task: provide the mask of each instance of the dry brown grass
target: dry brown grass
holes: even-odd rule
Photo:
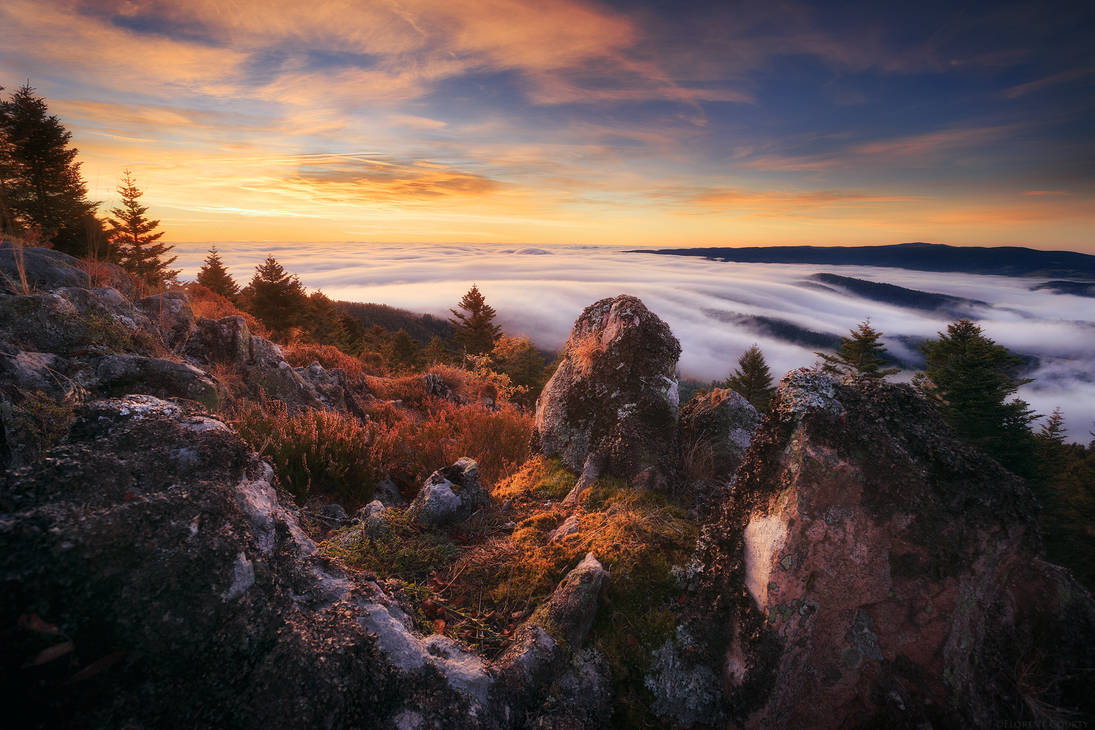
[[[313,362],[319,362],[325,369],[342,369],[351,379],[360,380],[365,378],[367,374],[363,363],[359,359],[344,353],[335,346],[300,342],[292,342],[282,348],[287,361],[295,367],[307,367]]]
[[[190,305],[195,317],[201,318],[218,319],[229,316],[242,316],[247,324],[249,331],[253,334],[262,337],[269,337],[268,333],[260,321],[251,315],[241,310],[231,301],[226,298],[195,282],[189,282],[182,287],[190,299]]]
[[[601,340],[595,333],[590,333],[580,338],[571,340],[569,344],[569,353],[579,372],[584,375],[589,375],[594,361],[604,350]]]

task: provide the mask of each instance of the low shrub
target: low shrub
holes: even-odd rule
[[[219,319],[230,316],[242,316],[247,324],[249,330],[252,334],[269,338],[269,333],[259,320],[250,314],[241,310],[230,300],[195,282],[190,282],[183,285],[182,289],[187,293],[192,311],[197,318]]]
[[[295,367],[306,367],[317,361],[326,369],[342,369],[350,379],[361,380],[367,375],[364,365],[360,359],[346,354],[334,346],[300,342],[294,342],[282,347],[285,360]]]
[[[239,433],[261,454],[273,462],[282,485],[299,500],[316,493],[340,498],[352,504],[366,503],[371,497],[377,482],[385,476],[396,448],[391,432],[372,424],[364,424],[352,416],[320,410],[307,410],[291,415],[283,403],[273,401],[264,403],[243,402],[237,406],[234,418]]]

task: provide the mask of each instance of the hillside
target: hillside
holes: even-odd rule
[[[1069,251],[1046,251],[1020,247],[998,247],[956,246],[918,242],[875,246],[829,246],[705,247],[687,248],[637,249],[630,252],[683,256],[696,256],[716,261],[757,263],[874,266],[930,271],[1010,276],[1037,276],[1060,279],[1095,279],[1095,256]]]
[[[396,370],[325,344],[268,339],[250,317],[197,288],[139,297],[123,271],[109,267],[94,274],[63,253],[26,248],[22,278],[15,257],[0,258],[9,286],[0,291],[0,422],[3,426],[0,540],[0,691],[10,719],[20,727],[298,728],[983,727],[1020,723],[1088,722],[1095,714],[1086,674],[1095,663],[1095,598],[1067,569],[1049,562],[1042,531],[1077,541],[1065,555],[1090,554],[1072,522],[1038,522],[1038,499],[1030,486],[952,430],[937,408],[911,386],[800,369],[785,374],[764,413],[735,391],[715,387],[682,404],[677,373],[680,344],[667,323],[635,296],[620,295],[593,302],[578,315],[558,365],[531,408],[520,406],[522,391],[485,359]]]

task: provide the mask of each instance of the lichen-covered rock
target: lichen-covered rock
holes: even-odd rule
[[[479,661],[460,654],[460,649],[416,637],[404,613],[372,583],[357,582],[324,561],[275,491],[273,473],[224,423],[185,406],[143,395],[90,403],[80,411],[66,443],[35,464],[7,474],[0,496],[0,617],[5,639],[0,658],[0,685],[7,719],[21,727],[198,727],[205,728],[386,727],[403,707],[414,706],[445,727],[495,727],[503,725],[484,712],[478,719],[471,707],[480,703],[491,680]]]
[[[468,518],[478,509],[489,502],[489,496],[480,484],[477,462],[465,456],[450,466],[437,470],[427,478],[407,510],[407,516],[418,524],[429,527],[445,526]]]
[[[1095,601],[1066,571],[1044,562],[1034,520],[1037,507],[1026,485],[981,453],[965,445],[910,386],[871,381],[842,384],[814,371],[791,372],[781,383],[771,415],[756,433],[730,498],[700,543],[701,583],[689,624],[692,635],[706,637],[702,646],[681,652],[676,671],[680,677],[703,665],[723,680],[719,706],[700,720],[707,723],[733,722],[751,728],[922,727],[988,727],[1089,716],[1095,707],[1090,690],[1090,668],[1095,665]]]
[[[221,318],[216,320],[205,318],[198,319],[195,326],[195,331],[186,344],[186,355],[205,363],[212,364],[222,363],[243,365],[251,360],[251,333],[243,316],[236,315]]]
[[[759,412],[744,397],[732,390],[716,388],[706,394],[692,399],[682,408],[680,419],[680,439],[682,462],[708,461],[712,480],[725,482],[733,476],[743,459],[760,420]]]
[[[2,241],[0,245],[0,274],[14,285],[21,286],[22,278],[19,271],[20,261],[28,287],[33,290],[54,289],[64,287],[89,288],[93,285],[108,286],[120,291],[126,298],[132,300],[137,290],[131,278],[120,266],[108,263],[91,264],[93,275],[89,275],[88,264],[62,252],[50,249],[21,247],[17,250],[10,242]]]
[[[537,402],[535,426],[540,449],[547,456],[558,455],[571,470],[582,471],[587,463],[594,464],[599,473],[611,474],[649,486],[666,486],[673,478],[676,459],[676,433],[679,408],[676,369],[681,347],[667,325],[633,296],[620,296],[599,301],[587,308],[576,321],[558,367]]]
[[[172,349],[185,345],[196,327],[196,321],[187,296],[184,292],[174,291],[150,296],[137,301],[134,306],[147,317],[157,327],[166,345]]]
[[[96,367],[94,385],[97,392],[103,395],[119,395],[139,393],[168,398],[185,398],[196,401],[211,410],[216,410],[221,404],[221,394],[215,381],[200,369],[186,363],[137,355],[118,354],[101,357]]]

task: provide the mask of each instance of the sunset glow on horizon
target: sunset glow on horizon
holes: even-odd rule
[[[923,3],[896,9],[885,4],[590,2],[578,0],[408,0],[355,3],[6,0],[0,7],[0,83],[8,91],[28,80],[72,132],[92,198],[113,206],[122,169],[130,168],[171,241],[326,241],[563,243],[645,245],[881,244],[914,241],[1095,251],[1095,101],[1095,54],[1090,48],[1091,4]]]

